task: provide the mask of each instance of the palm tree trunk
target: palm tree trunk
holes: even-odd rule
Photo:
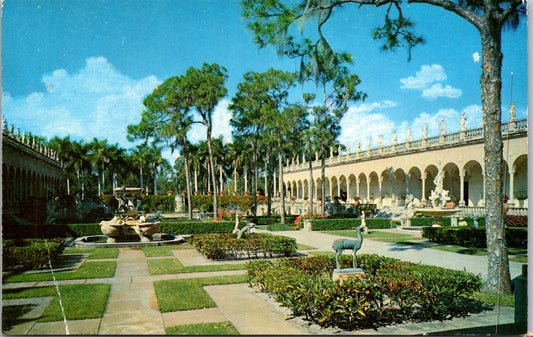
[[[326,196],[325,185],[325,157],[324,152],[321,157],[321,189],[322,187],[321,196],[322,200],[321,207],[321,213],[324,214],[325,210],[325,200]]]
[[[198,188],[198,174],[196,165],[194,165],[194,177],[195,191],[199,191]]]

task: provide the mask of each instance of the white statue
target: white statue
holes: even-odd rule
[[[510,112],[510,120],[513,121],[516,119],[516,107],[514,102],[513,102],[510,107],[509,114]]]
[[[440,134],[443,135],[446,133],[445,128],[445,123],[443,118],[441,118],[440,123]]]
[[[423,138],[427,138],[427,124],[424,124],[423,133]]]
[[[466,129],[466,114],[463,112],[461,116],[461,131],[465,131]]]
[[[395,145],[397,144],[397,135],[396,131],[393,131],[392,140],[392,144]]]
[[[407,134],[407,141],[410,142],[411,140],[411,131],[409,127],[408,127],[406,132]]]

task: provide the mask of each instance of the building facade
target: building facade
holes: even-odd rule
[[[403,205],[406,196],[411,195],[422,203],[428,202],[432,190],[436,187],[435,177],[442,171],[442,186],[460,207],[483,207],[485,202],[483,129],[479,128],[467,130],[463,119],[460,132],[446,134],[442,126],[440,135],[428,138],[425,129],[423,139],[411,140],[408,130],[406,143],[397,143],[393,134],[391,145],[385,147],[380,136],[380,147],[361,150],[359,143],[355,151],[331,151],[331,155],[326,159],[325,180],[325,195],[332,200],[338,198],[351,204],[357,196],[362,202],[375,203],[378,207],[387,206]],[[512,115],[510,121],[502,124],[503,152],[505,170],[504,175],[504,193],[508,196],[510,206],[516,208],[527,208],[527,158],[528,154],[527,131],[527,119],[515,120]],[[303,158],[294,158],[284,169],[284,185],[288,196],[297,201],[307,200],[310,195],[310,174],[309,163]],[[316,202],[322,194],[322,189],[320,161],[315,159],[312,163]]]
[[[20,215],[29,220],[35,220],[45,207],[47,200],[62,193],[61,188],[61,167],[56,154],[50,149],[37,142],[34,137],[29,136],[24,133],[20,135],[20,131],[14,132],[13,127],[9,129],[5,124],[2,135],[2,214],[10,213]]]

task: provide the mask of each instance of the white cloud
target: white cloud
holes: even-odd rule
[[[23,130],[47,137],[71,135],[71,139],[80,139],[89,140],[95,137],[102,139],[107,138],[110,143],[118,143],[125,148],[132,145],[125,138],[127,125],[136,123],[141,119],[142,100],[148,94],[161,82],[156,77],[152,76],[139,80],[131,78],[121,73],[116,69],[103,57],[94,57],[86,60],[85,67],[71,74],[64,69],[59,69],[43,76],[42,81],[46,91],[33,93],[25,97],[10,97],[4,94],[2,105],[3,113],[9,124],[13,124]]]
[[[386,140],[391,131],[394,127],[394,123],[385,114],[372,111],[383,109],[389,109],[395,107],[397,103],[390,101],[381,101],[383,102],[365,103],[350,108],[341,121],[342,132],[338,139],[342,143],[350,146],[350,151],[355,152],[358,140],[362,149],[367,149],[368,139],[371,139],[373,147],[377,145],[379,135],[383,135]]]
[[[402,89],[412,89],[421,91],[424,98],[431,100],[441,97],[456,98],[460,97],[462,95],[462,91],[449,85],[442,86],[442,82],[448,78],[442,66],[437,64],[430,65],[422,65],[421,70],[416,72],[416,76],[407,77],[407,78],[400,79]]]
[[[461,113],[466,113],[467,129],[477,128],[482,126],[481,105],[471,105],[466,107],[460,112],[454,109],[441,109],[434,113],[423,112],[413,119],[408,121],[394,122],[385,114],[379,112],[380,109],[388,109],[397,106],[394,102],[387,101],[356,105],[350,108],[341,122],[342,130],[339,140],[342,143],[349,146],[352,153],[356,151],[357,142],[359,142],[362,152],[368,148],[368,140],[371,139],[372,148],[378,147],[379,136],[383,134],[384,146],[391,145],[393,132],[397,132],[397,143],[405,142],[407,138],[407,130],[409,127],[411,134],[411,140],[417,140],[422,138],[423,134],[424,125],[427,124],[427,133],[429,138],[440,134],[440,121],[444,118],[446,133],[458,132],[460,128]]]
[[[435,82],[439,82],[446,81],[447,77],[442,66],[437,64],[430,65],[422,65],[421,70],[416,72],[416,76],[413,76],[399,80],[402,84],[401,89],[416,89],[421,90],[425,89],[429,85]]]
[[[212,138],[216,138],[221,135],[223,136],[223,142],[229,142],[233,139],[231,134],[232,128],[230,122],[232,115],[228,108],[230,100],[226,99],[222,99],[217,105],[213,113],[212,120],[213,121]],[[190,142],[193,143],[197,143],[203,140],[206,140],[207,135],[205,125],[198,123],[194,123],[187,135]]]
[[[435,99],[439,97],[457,98],[461,96],[463,92],[459,89],[452,88],[450,85],[446,85],[444,88],[441,83],[437,83],[435,84],[429,88],[423,90],[422,96],[431,99]]]

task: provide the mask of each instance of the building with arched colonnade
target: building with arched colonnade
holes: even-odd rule
[[[4,125],[4,131],[2,135],[2,213],[18,215],[31,221],[38,220],[39,216],[45,214],[46,201],[62,193],[61,186],[61,167],[56,155],[53,151],[36,142],[35,137],[27,136],[24,132],[21,136],[20,131],[14,132]]]
[[[483,128],[466,130],[463,123],[461,131],[447,134],[443,130],[438,136],[411,141],[408,134],[406,143],[396,143],[394,137],[391,145],[385,147],[380,140],[380,147],[363,150],[358,147],[354,152],[346,151],[332,155],[326,159],[325,179],[325,195],[332,200],[337,197],[350,204],[357,195],[363,202],[376,203],[378,207],[402,205],[407,195],[412,195],[423,203],[428,201],[432,191],[435,187],[434,179],[440,171],[444,173],[442,185],[457,202],[461,208],[484,207],[485,191]],[[509,198],[509,203],[512,208],[527,208],[527,158],[528,154],[527,135],[527,120],[512,120],[502,125],[504,168],[504,192]],[[303,159],[297,158],[284,168],[284,187],[288,196],[297,201],[307,200],[310,195],[310,179],[309,164]],[[316,160],[312,162],[315,191],[315,201],[322,193],[320,161]]]

